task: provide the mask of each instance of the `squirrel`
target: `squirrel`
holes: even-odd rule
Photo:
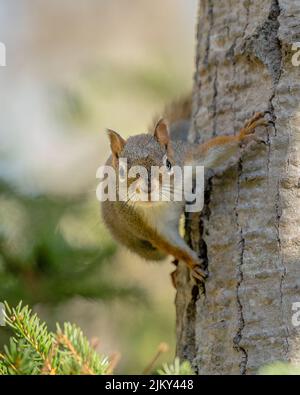
[[[107,131],[110,142],[111,154],[105,165],[112,166],[120,177],[116,187],[118,195],[123,176],[130,185],[134,180],[125,174],[120,158],[126,158],[128,168],[135,165],[144,166],[149,173],[151,166],[159,166],[167,173],[172,174],[172,168],[177,165],[181,168],[187,165],[202,165],[206,169],[216,170],[221,167],[225,169],[232,164],[232,160],[237,154],[236,163],[239,157],[241,144],[248,145],[249,141],[257,139],[254,133],[256,127],[269,125],[264,117],[265,113],[259,112],[246,122],[243,128],[235,135],[223,135],[215,137],[201,144],[193,144],[188,142],[188,133],[191,121],[191,98],[172,103],[165,109],[164,116],[157,121],[152,132],[135,135],[130,137],[126,140],[118,133],[109,129]],[[151,200],[150,192],[159,187],[164,190],[161,177],[151,178],[149,185],[142,184],[138,185],[144,192],[149,194],[149,201],[137,201],[131,196],[127,196],[127,201],[114,201],[106,200],[101,202],[103,219],[115,240],[146,260],[161,260],[170,255],[174,257],[176,261],[184,261],[190,270],[192,276],[197,281],[204,282],[208,274],[197,255],[187,244],[179,234],[179,224],[180,218],[184,211],[185,201],[155,201]],[[135,180],[139,181],[137,176]]]

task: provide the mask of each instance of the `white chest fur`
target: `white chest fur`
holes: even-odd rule
[[[162,202],[164,203],[141,206],[140,205],[139,210],[143,217],[146,222],[154,229],[160,234],[164,235],[173,234],[178,232],[178,226],[180,217],[183,211],[184,206],[177,202]]]

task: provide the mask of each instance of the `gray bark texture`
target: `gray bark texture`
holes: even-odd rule
[[[205,195],[205,207],[201,214],[188,214],[186,224],[186,238],[208,267],[209,277],[204,287],[198,287],[192,282],[184,265],[180,264],[178,268],[178,288],[176,298],[177,328],[177,355],[182,359],[188,359],[198,374],[256,374],[260,367],[275,361],[289,361],[298,362],[300,358],[299,336],[300,328],[292,325],[293,302],[300,302],[300,174],[299,170],[300,120],[300,68],[292,64],[293,51],[292,44],[300,41],[300,9],[299,0],[200,0],[197,33],[196,66],[193,101],[193,122],[189,137],[193,141],[205,141],[216,135],[237,132],[254,112],[269,110],[274,124],[267,128],[262,142],[253,145],[242,156],[238,163],[221,175],[211,177]]]

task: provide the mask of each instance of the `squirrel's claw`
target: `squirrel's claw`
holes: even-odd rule
[[[203,283],[207,278],[208,277],[208,273],[207,270],[201,268],[200,265],[195,265],[191,271],[191,275],[197,280]]]
[[[269,122],[264,118],[265,114],[265,112],[257,112],[259,113],[255,113],[245,124],[240,133],[241,137],[243,138],[247,136],[252,134],[258,126],[268,126]]]
[[[189,265],[191,277],[198,283],[204,283],[208,276],[208,271],[202,267],[201,263],[194,263],[193,265]],[[177,288],[178,264],[178,260],[176,259],[171,262],[176,266],[176,269],[172,272],[170,274],[172,284],[176,290]]]
[[[253,127],[252,125],[257,121],[263,119],[265,115],[265,112],[257,112],[247,121],[246,122],[244,126],[244,129],[248,129]]]
[[[242,147],[248,144],[254,137],[255,140],[255,135],[254,133],[256,128],[260,126],[267,126],[271,123],[264,116],[268,113],[266,112],[257,112],[246,122],[244,126],[240,131],[238,138],[242,143]]]

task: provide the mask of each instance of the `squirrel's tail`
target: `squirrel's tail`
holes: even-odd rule
[[[190,121],[191,117],[192,109],[192,94],[190,94],[173,101],[167,105],[166,105],[164,110],[163,117],[167,119],[170,125],[171,125],[179,121]]]
[[[162,113],[158,116],[154,118],[149,129],[152,133],[156,125],[158,120],[161,116],[168,121],[171,131],[172,138],[175,137],[175,139],[186,140],[187,138],[187,133],[191,118],[192,110],[192,94],[190,94],[173,101],[166,105]]]

